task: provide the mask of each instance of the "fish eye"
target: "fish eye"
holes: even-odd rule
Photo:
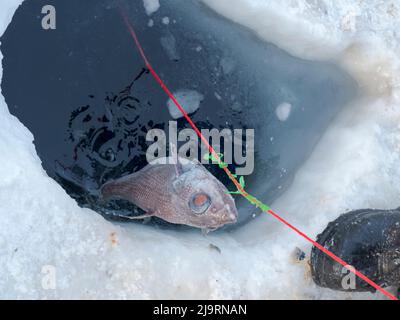
[[[206,194],[202,193],[198,193],[193,196],[190,201],[189,204],[190,209],[192,210],[197,214],[202,214],[209,208],[211,204],[211,200],[209,196]]]

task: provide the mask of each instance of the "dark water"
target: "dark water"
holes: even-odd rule
[[[151,16],[155,26],[149,27],[142,0],[123,1],[101,0],[55,0],[51,3],[57,9],[57,29],[45,31],[41,27],[41,7],[49,3],[39,0],[27,0],[17,11],[11,23],[1,40],[4,73],[2,89],[11,113],[18,117],[34,135],[36,148],[46,172],[60,183],[63,187],[81,206],[90,207],[107,217],[136,214],[138,209],[126,202],[114,202],[107,205],[100,204],[93,192],[104,182],[137,171],[146,165],[145,152],[150,143],[145,142],[146,131],[153,128],[167,129],[170,116],[166,106],[168,98],[145,68],[118,10],[121,6],[132,23],[153,66],[171,90],[188,89],[197,91],[204,95],[204,101],[192,118],[199,128],[251,128],[255,130],[255,169],[253,175],[246,178],[248,191],[267,203],[271,203],[286,189],[297,169],[304,161],[332,119],[344,104],[356,95],[356,85],[348,76],[334,65],[307,61],[295,58],[274,46],[260,41],[249,31],[215,14],[195,0],[161,0],[161,9]],[[243,199],[237,198],[240,225],[249,220],[257,211]],[[288,121],[282,122],[276,118],[275,109],[283,101],[294,105]],[[216,165],[207,165],[208,169],[232,190],[233,186],[222,171]],[[184,119],[178,119],[178,129],[190,127]],[[161,18],[169,16],[170,25],[161,24]],[[154,223],[158,225],[162,222],[154,219]]]

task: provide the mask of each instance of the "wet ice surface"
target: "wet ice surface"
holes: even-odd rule
[[[293,263],[292,254],[297,246],[309,254],[310,246],[271,218],[258,219],[234,233],[204,237],[192,232],[161,231],[148,226],[111,224],[93,211],[79,208],[58,184],[44,172],[32,142],[33,137],[20,121],[11,115],[2,97],[0,103],[2,165],[0,169],[0,214],[2,222],[0,226],[0,285],[2,298],[264,298],[335,298],[339,299],[382,298],[378,294],[345,294],[317,288],[310,282],[306,265]],[[326,0],[312,6],[309,1],[279,1],[268,7],[255,8],[269,18],[284,15],[285,27],[276,39],[287,40],[310,34],[308,26],[321,27],[319,32],[312,32],[306,43],[328,50],[335,56],[339,51],[341,60],[365,88],[377,89],[344,110],[330,127],[305,165],[299,170],[291,188],[272,206],[293,223],[314,237],[332,220],[345,210],[367,207],[393,208],[398,206],[400,178],[398,148],[400,141],[398,124],[400,119],[395,78],[397,60],[392,60],[399,43],[393,36],[399,20],[394,7],[385,1],[357,4],[352,1],[332,1]],[[357,18],[357,30],[365,30],[365,24],[381,41],[378,46],[369,36],[362,47],[354,45],[342,53],[343,42],[353,43],[359,36],[341,29],[341,21],[346,21],[347,12],[362,12]],[[56,290],[45,290],[41,285],[47,264],[57,268]],[[3,31],[20,1],[8,1],[1,4],[0,19]],[[293,53],[319,58],[313,47],[299,48],[297,43],[292,43]],[[243,0],[237,10],[251,18],[252,5],[258,1]],[[220,0],[218,9],[232,19],[232,6],[227,2]],[[342,38],[337,43],[333,40],[330,47],[321,46],[320,34],[323,39]],[[288,44],[276,42],[284,47]]]

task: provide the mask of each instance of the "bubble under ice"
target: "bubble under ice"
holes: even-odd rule
[[[0,115],[2,122],[0,133],[0,147],[3,159],[0,169],[0,214],[2,222],[0,226],[0,284],[2,298],[287,298],[356,298],[380,298],[379,294],[345,294],[317,288],[311,282],[303,265],[292,264],[291,252],[297,245],[309,253],[310,246],[268,216],[233,234],[222,237],[211,236],[207,239],[193,233],[162,232],[143,226],[119,226],[108,222],[92,211],[80,208],[69,198],[58,184],[45,175],[32,143],[33,137],[17,119],[10,114],[2,96],[0,102]],[[368,90],[370,77],[379,78],[379,91],[370,91],[356,103],[347,107],[331,126],[308,161],[298,173],[292,186],[272,207],[313,237],[344,210],[366,207],[392,208],[398,206],[400,174],[398,148],[400,142],[399,127],[398,94],[396,86],[398,39],[392,37],[398,25],[397,10],[385,1],[363,2],[327,0],[315,2],[297,0],[277,2],[270,6],[262,6],[256,9],[268,16],[284,15],[285,27],[278,35],[282,46],[289,46],[287,40],[310,32],[309,26],[318,27],[317,37],[310,37],[308,41],[318,47],[322,36],[329,40],[342,39],[328,47],[332,56],[336,56]],[[42,267],[54,265],[57,271],[57,285],[55,290],[46,290],[40,285],[43,278]],[[1,34],[21,0],[2,2],[0,13]],[[335,22],[344,20],[348,12],[364,12],[357,17],[357,33],[350,33]],[[246,12],[253,29],[257,30],[257,23],[250,14],[260,0],[241,0],[242,7],[237,6],[237,11]],[[362,44],[368,50],[365,56],[357,43],[366,25],[376,35]],[[228,1],[218,0],[216,9],[230,18],[236,19]],[[311,49],[303,48],[301,43],[293,43],[292,51],[299,55],[310,56],[316,53]],[[221,253],[210,249],[209,242],[220,247]],[[354,58],[367,69],[354,65]],[[378,5],[388,9],[378,11]],[[352,45],[343,48],[344,41]],[[252,266],[251,271],[244,264]]]

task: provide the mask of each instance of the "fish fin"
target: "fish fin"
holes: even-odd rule
[[[139,216],[125,216],[118,214],[113,214],[114,217],[125,218],[123,219],[132,220],[140,220],[153,217],[156,215],[156,211],[148,210],[143,214],[142,214]]]
[[[153,217],[154,215],[155,217],[155,212],[153,211],[148,211],[142,215],[136,216],[132,216],[114,215],[115,216],[120,217],[129,220],[140,220]]]
[[[182,175],[183,171],[183,168],[181,162],[180,162],[176,144],[174,143],[170,143],[170,153],[173,160],[173,163],[175,167],[176,175],[178,176]]]
[[[202,228],[201,231],[203,236],[207,236],[208,234],[209,233],[218,229],[219,228],[204,227],[206,228]]]

